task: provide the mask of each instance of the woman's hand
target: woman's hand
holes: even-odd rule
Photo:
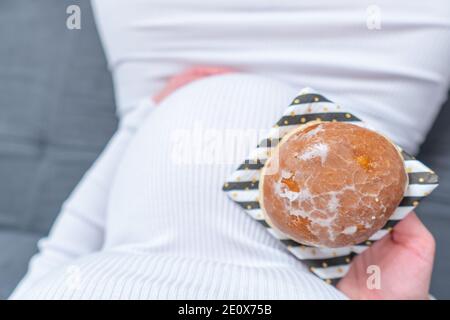
[[[434,238],[414,213],[410,213],[407,217],[397,224],[391,233],[375,243],[368,249],[354,259],[346,276],[338,283],[337,288],[352,299],[428,299],[428,295],[435,252],[435,243]],[[380,274],[380,288],[369,288],[368,281],[369,277],[376,276],[368,273],[368,267],[373,265],[379,268]]]
[[[188,69],[181,73],[174,76],[169,79],[165,87],[157,94],[153,98],[156,103],[160,102],[175,91],[180,88],[194,81],[205,77],[233,72],[232,68],[217,67],[203,66],[199,66]]]

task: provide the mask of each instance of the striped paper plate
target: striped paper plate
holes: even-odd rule
[[[307,265],[311,272],[328,283],[335,284],[345,275],[353,258],[392,230],[393,226],[419,205],[420,201],[431,193],[438,185],[438,177],[431,169],[397,146],[403,157],[405,166],[409,179],[403,199],[400,204],[384,227],[363,243],[352,246],[339,248],[321,248],[303,245],[296,242],[281,232],[275,229],[265,221],[258,199],[260,173],[271,151],[288,132],[297,127],[311,121],[342,121],[369,128],[367,124],[351,113],[309,88],[304,88],[286,110],[282,116],[256,148],[251,151],[249,156],[230,176],[222,188],[232,201],[236,202],[242,209],[256,221],[264,226],[270,234],[281,241],[293,255]]]

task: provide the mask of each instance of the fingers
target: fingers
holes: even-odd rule
[[[414,251],[418,254],[424,256],[428,259],[434,257],[435,245],[435,241],[433,236],[413,211],[408,216],[398,223],[394,228],[392,233],[391,238],[396,244],[403,245]]]
[[[200,66],[188,69],[181,73],[176,75],[169,79],[164,89],[156,95],[153,98],[156,103],[160,102],[166,97],[175,91],[179,88],[192,82],[199,79],[210,76],[228,73],[235,71],[230,68],[218,67]]]
[[[232,72],[234,71],[233,69],[224,67],[203,66],[197,66],[199,67],[194,67],[187,70],[181,74],[182,76],[195,77],[201,77],[220,74]]]

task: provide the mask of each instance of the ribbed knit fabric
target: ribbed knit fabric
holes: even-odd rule
[[[114,81],[118,112],[122,113],[146,95],[157,94],[171,77],[197,65],[206,65],[228,67],[244,72],[266,76],[299,88],[312,87],[337,103],[371,115],[372,124],[393,139],[408,152],[416,154],[446,97],[450,84],[448,61],[450,54],[450,0],[421,1],[391,0],[364,1],[358,0],[244,0],[209,1],[205,0],[92,0],[96,20]]]
[[[226,178],[259,140],[253,134],[271,127],[298,91],[276,81],[250,75],[232,74],[202,79],[183,87],[165,100],[147,116],[142,115],[150,106],[141,106],[134,113],[127,116],[111,144],[68,201],[49,238],[40,243],[41,253],[32,260],[29,273],[15,293],[14,298],[145,299],[336,299],[345,297],[334,288],[315,277],[260,225],[254,221],[224,194],[221,187]],[[144,119],[135,135],[130,133],[130,123],[139,126],[134,119]],[[106,199],[104,205],[98,204],[98,199]]]

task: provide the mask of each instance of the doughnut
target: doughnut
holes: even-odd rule
[[[282,138],[266,162],[261,172],[259,188],[261,206],[265,219],[269,225],[282,232],[292,239],[299,243],[311,246],[335,248],[358,244],[365,241],[385,225],[402,200],[408,181],[402,155],[394,144],[381,134],[357,125],[343,122],[312,122],[294,129]]]

